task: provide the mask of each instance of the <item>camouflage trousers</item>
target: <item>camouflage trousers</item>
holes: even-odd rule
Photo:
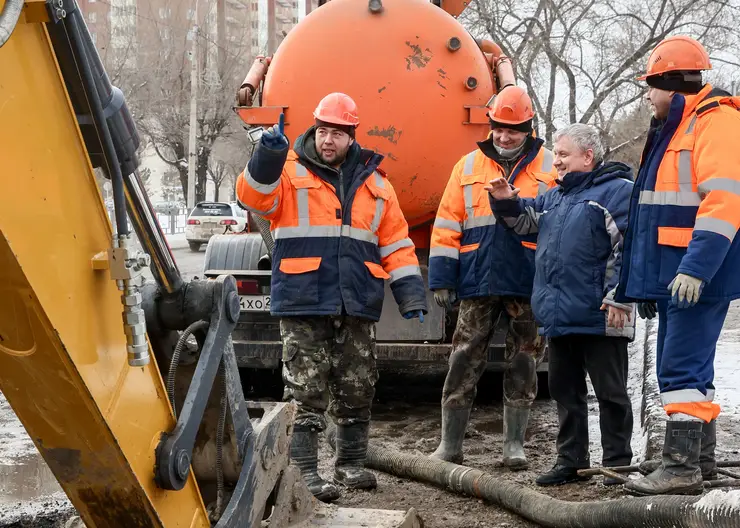
[[[320,431],[326,428],[324,413],[328,413],[335,423],[345,425],[369,421],[372,402],[378,377],[375,348],[375,322],[365,319],[346,316],[309,316],[305,317],[285,317],[281,319],[280,326],[283,349],[283,363],[284,401],[294,401],[298,407],[295,423],[313,427]]]
[[[461,300],[458,319],[452,342],[452,350],[449,360],[449,367],[443,390],[442,407],[453,408],[471,408],[477,392],[477,384],[486,368],[489,344],[499,317],[504,316],[508,321],[505,349],[506,368],[504,372],[503,391],[505,403],[514,406],[530,406],[537,393],[537,379],[536,370],[543,359],[546,339],[539,335],[530,304],[520,298],[496,296]]]

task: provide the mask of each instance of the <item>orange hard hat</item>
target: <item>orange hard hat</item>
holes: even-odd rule
[[[644,80],[648,77],[675,71],[696,71],[712,69],[709,55],[704,47],[696,40],[687,36],[680,35],[669,37],[660,42],[653,50],[648,59],[646,74],[637,78],[637,80]]]
[[[488,102],[489,110],[488,115],[494,122],[513,125],[521,124],[533,119],[534,115],[531,99],[523,88],[513,85],[509,85],[504,88]]]
[[[313,114],[315,119],[328,123],[347,126],[357,126],[359,123],[359,116],[357,106],[353,99],[344,93],[336,92],[327,95],[320,101]]]

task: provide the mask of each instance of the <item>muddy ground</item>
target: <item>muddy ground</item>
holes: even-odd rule
[[[6,458],[0,458],[3,498],[0,502],[0,526],[63,528],[70,517],[69,503],[58,492],[58,487],[42,460],[34,453],[32,445],[14,416],[9,418],[7,402],[0,406],[1,435]],[[554,403],[548,399],[540,399],[535,403],[530,420],[526,446],[531,469],[514,474],[501,466],[502,423],[500,395],[500,374],[486,374],[482,380],[477,404],[473,410],[465,444],[466,464],[530,486],[539,473],[550,468],[554,459],[554,443],[556,428]],[[406,376],[397,377],[384,373],[378,387],[371,432],[372,441],[391,449],[426,455],[435,450],[439,440],[440,422],[439,398],[443,380],[440,375]],[[378,489],[371,492],[348,492],[336,503],[340,506],[405,510],[414,506],[422,517],[427,528],[522,527],[536,526],[500,509],[478,500],[456,495],[431,486],[376,472],[379,483]],[[579,501],[616,497],[621,493],[603,487],[598,477],[588,482],[544,491],[557,498]],[[324,442],[321,451],[321,471],[330,475],[333,453]],[[22,518],[10,520],[20,511],[26,511]],[[596,411],[595,399],[591,406]]]
[[[530,464],[529,470],[513,473],[501,465],[502,433],[502,408],[495,389],[486,395],[486,385],[500,384],[500,375],[485,375],[481,382],[484,390],[473,409],[464,447],[465,464],[527,486],[535,487],[534,481],[538,474],[549,469],[554,463],[556,424],[555,403],[548,399],[539,399],[534,404],[526,437],[525,447]],[[532,527],[537,525],[482,501],[444,491],[434,486],[408,481],[376,471],[378,490],[348,492],[336,503],[341,506],[389,509],[407,509],[414,506],[423,518],[425,528]],[[439,395],[443,379],[429,378],[421,399],[417,392],[410,403],[400,403],[409,400],[408,395],[422,388],[406,385],[407,397],[397,398],[399,389],[388,387],[395,382],[387,376],[379,385],[378,403],[374,405],[371,441],[388,448],[404,452],[427,455],[435,450],[439,442],[440,426]],[[599,500],[622,496],[621,491],[602,486],[600,476],[588,482],[553,488],[537,488],[537,490],[560,499],[578,501]],[[323,459],[320,465],[324,475],[331,475],[333,453],[324,442],[321,453]],[[589,404],[595,413],[597,404],[593,399]]]

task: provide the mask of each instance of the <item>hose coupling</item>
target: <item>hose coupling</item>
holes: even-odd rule
[[[146,329],[145,315],[142,305],[142,296],[139,288],[143,285],[143,270],[150,265],[150,256],[143,252],[132,247],[131,234],[120,237],[114,237],[113,247],[109,249],[109,257],[111,278],[116,281],[118,288],[123,292],[121,298],[123,309],[122,315],[127,344],[128,362],[131,367],[146,366],[150,360]]]

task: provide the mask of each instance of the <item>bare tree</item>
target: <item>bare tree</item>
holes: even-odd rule
[[[225,49],[216,43],[215,3],[211,3],[204,11],[197,37],[189,30],[192,25],[192,11],[185,9],[190,3],[170,0],[156,3],[158,13],[148,13],[143,9],[139,14],[137,36],[140,52],[138,60],[141,65],[134,74],[132,84],[137,88],[130,103],[139,129],[144,132],[157,155],[166,163],[178,171],[184,195],[187,196],[188,167],[188,142],[190,95],[190,60],[199,60],[201,75],[198,88],[197,139],[197,160],[195,194],[197,201],[204,201],[209,170],[209,160],[216,142],[232,133],[238,120],[232,110],[235,91],[243,78],[251,61],[249,44],[251,37],[248,31],[242,31],[237,39],[230,38]],[[197,58],[190,57],[189,45],[192,38],[198,38],[200,52]]]
[[[222,161],[215,161],[212,157],[208,163],[208,170],[207,174],[208,178],[214,185],[214,201],[218,201],[219,199],[220,190],[221,186],[230,174],[230,168]]]
[[[729,0],[658,0],[654,3],[634,0],[515,0],[506,4],[495,0],[474,0],[462,19],[476,37],[485,37],[494,40],[514,62],[518,81],[525,85],[533,101],[540,130],[544,129],[543,137],[549,144],[557,126],[567,123],[590,123],[600,128],[606,139],[611,136],[614,122],[637,104],[644,95],[646,86],[635,79],[644,69],[649,52],[665,37],[676,34],[687,34],[699,39],[711,53],[737,42],[737,22],[740,18],[737,10],[732,8]]]

